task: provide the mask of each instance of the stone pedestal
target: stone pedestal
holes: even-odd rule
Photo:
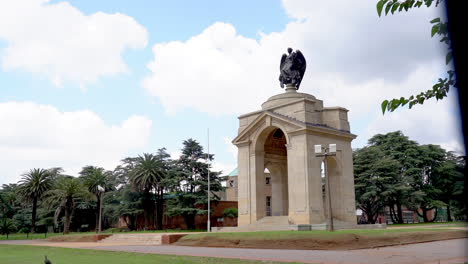
[[[327,215],[321,167],[324,157],[316,157],[314,153],[314,144],[337,144],[337,156],[327,158],[332,201],[332,214],[337,223],[356,224],[353,168],[351,142],[356,136],[350,133],[350,128],[347,118],[347,110],[340,107],[324,107],[322,101],[309,94],[300,93],[293,87],[287,87],[286,92],[271,97],[263,103],[261,110],[240,116],[238,135],[232,142],[238,147],[238,198],[239,210],[238,227],[255,224],[261,219],[269,217],[287,216],[288,224],[296,226],[325,224]],[[265,168],[270,171],[271,179],[269,183],[265,180]],[[267,188],[271,188],[271,193],[267,192]]]

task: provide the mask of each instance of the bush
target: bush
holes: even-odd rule
[[[0,220],[0,234],[4,234],[8,235],[8,234],[16,231],[16,228],[11,219],[3,218],[5,219]]]
[[[19,228],[18,233],[30,233],[30,231],[31,231],[29,227],[24,227],[20,229]]]
[[[223,215],[226,217],[230,217],[235,218],[233,217],[238,217],[238,209],[234,207],[230,207],[232,208],[227,208],[223,211]]]
[[[123,232],[127,232],[131,231],[130,229],[126,228],[108,228],[110,229],[106,229],[105,232],[108,233],[114,233]]]

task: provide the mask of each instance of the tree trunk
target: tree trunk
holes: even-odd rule
[[[367,218],[367,222],[371,224],[375,224],[375,215],[372,210],[372,207],[370,206],[366,208],[365,213]]]
[[[402,206],[401,203],[397,203],[396,206],[397,204],[397,210],[398,218],[397,220],[399,224],[403,224],[404,222],[402,210]]]
[[[184,214],[184,218],[187,226],[187,229],[191,230],[195,229],[195,215],[193,214],[186,214],[185,216]]]
[[[453,221],[451,217],[451,213],[450,206],[448,203],[446,208],[447,210],[447,220],[448,222],[452,222]]]
[[[392,204],[393,205],[389,206],[391,221],[392,219],[392,223],[397,223],[395,214],[394,209],[394,205]]]
[[[144,230],[149,230],[150,228],[151,219],[151,215],[154,214],[153,205],[151,201],[151,199],[149,191],[145,192],[143,201],[144,219]]]
[[[71,221],[71,210],[70,210],[66,208],[65,211],[65,217],[64,230],[64,234],[68,234],[69,232],[70,225]]]
[[[163,226],[164,202],[163,198],[159,197],[158,197],[156,205],[156,229],[158,230],[162,230],[163,228]]]
[[[35,233],[36,221],[37,208],[37,204],[38,200],[36,196],[33,200],[32,207],[32,212],[31,229],[31,233]]]
[[[99,213],[101,208],[100,207],[101,203],[100,202],[100,195],[96,195],[97,201],[96,219],[96,223],[95,228],[97,233],[99,226]]]

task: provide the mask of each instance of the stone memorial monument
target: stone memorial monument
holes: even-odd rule
[[[271,97],[262,104],[261,110],[239,116],[238,136],[232,141],[238,148],[238,227],[263,230],[261,225],[270,225],[271,230],[294,229],[324,229],[332,224],[337,228],[352,228],[356,226],[354,181],[351,142],[357,136],[351,133],[347,115],[348,110],[341,107],[324,107],[323,101],[309,94],[297,92],[306,69],[306,61],[302,53],[288,48],[288,54],[283,55],[281,59],[279,80],[281,86],[286,88],[285,92]],[[336,144],[336,154],[326,158],[326,164],[322,164],[325,159],[324,155],[316,155],[315,145],[322,145],[325,149],[331,144]],[[326,165],[330,192],[325,184],[324,165]],[[265,179],[265,171],[269,172],[269,177]]]

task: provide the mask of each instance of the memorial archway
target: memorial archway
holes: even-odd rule
[[[268,216],[287,216],[289,207],[288,190],[288,179],[287,175],[288,171],[287,164],[287,137],[281,128],[274,126],[269,126],[259,133],[255,143],[255,157],[257,168],[255,175],[256,181],[256,189],[255,191],[257,203],[257,214],[256,218],[259,219]],[[266,170],[270,173],[265,173]]]

